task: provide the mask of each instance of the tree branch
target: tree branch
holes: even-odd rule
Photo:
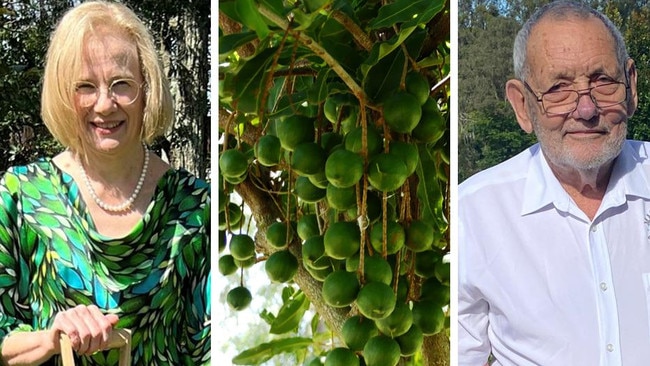
[[[353,37],[356,42],[367,51],[371,50],[373,46],[373,42],[363,30],[353,21],[346,14],[339,10],[335,10],[331,12],[332,17],[347,29]]]
[[[268,194],[255,186],[250,177],[235,187],[236,191],[250,208],[257,227],[257,233],[255,237],[256,247],[267,256],[274,251],[268,243],[264,234],[269,225],[275,222],[277,217],[282,217],[283,215],[275,205],[269,204],[272,199]],[[335,308],[328,305],[324,302],[321,294],[322,284],[313,278],[305,269],[302,263],[301,243],[299,237],[290,244],[289,249],[299,261],[299,269],[294,278],[295,282],[305,294],[310,301],[314,306],[317,312],[333,332],[340,334],[344,322],[347,318],[347,312],[345,308]]]
[[[242,26],[237,22],[226,16],[223,12],[219,11],[219,26],[223,31],[225,35],[241,32]],[[238,53],[241,57],[245,58],[253,55],[260,41],[256,39],[256,40],[243,45],[238,49]]]
[[[231,123],[228,127],[228,122],[233,112],[226,109],[220,106],[219,109],[219,131],[226,132],[231,135],[237,135],[237,123]],[[252,145],[257,141],[262,134],[262,126],[258,125],[253,125],[248,123],[244,129],[243,133],[240,137],[242,141]]]
[[[351,90],[358,100],[369,101],[364,91],[339,63],[317,42],[307,35],[301,32],[294,32],[298,40],[318,56],[322,58],[343,81]],[[258,7],[259,13],[284,30],[289,29],[289,23],[284,19],[273,12],[261,4]]]

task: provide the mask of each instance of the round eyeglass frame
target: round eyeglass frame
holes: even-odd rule
[[[116,103],[122,106],[127,106],[133,104],[139,97],[142,89],[146,82],[138,83],[135,79],[127,78],[121,78],[113,80],[106,90],[109,98]],[[123,82],[124,81],[131,83],[136,86],[136,94],[130,102],[124,103],[119,101],[115,94],[113,90],[114,85],[119,82]],[[96,90],[94,99],[92,103],[82,103],[81,106],[86,108],[95,105],[99,99],[102,91],[96,84],[88,81],[80,81],[73,83],[73,89],[76,94],[80,85],[92,85]]]
[[[562,112],[548,112],[543,99],[545,95],[552,93],[552,91],[548,91],[538,94],[532,88],[525,80],[521,80],[524,85],[536,98],[537,102],[541,103],[543,112],[549,115],[567,115],[573,113],[578,107],[580,97],[583,95],[588,94],[590,99],[598,109],[608,108],[625,102],[628,97],[628,91],[630,87],[627,81],[627,74],[626,76],[626,82],[616,81],[608,83],[577,90],[561,90],[567,92],[575,92],[578,96],[575,100],[575,105],[570,111]],[[614,84],[625,85],[625,96],[623,100],[613,103],[604,105],[600,104],[594,97],[591,91],[595,88]]]

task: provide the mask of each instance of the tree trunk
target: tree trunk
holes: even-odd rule
[[[210,68],[209,59],[209,43],[210,27],[208,14],[202,11],[201,7],[188,5],[183,8],[174,25],[170,28],[175,30],[174,48],[169,50],[172,69],[174,76],[172,86],[175,96],[175,114],[176,118],[173,128],[169,133],[168,138],[171,143],[171,153],[170,162],[173,166],[182,167],[202,178],[206,178],[210,163],[209,155],[210,119],[210,105],[208,97],[209,72]]]
[[[334,308],[326,304],[323,299],[321,294],[322,284],[311,276],[304,268],[302,264],[301,242],[299,238],[290,243],[289,249],[299,262],[299,269],[294,278],[295,282],[305,294],[317,312],[333,332],[340,335],[341,330],[343,323],[347,317],[347,312],[339,308]],[[269,225],[276,221],[276,217],[283,217],[275,205],[269,204],[274,199],[255,186],[249,178],[235,188],[237,192],[250,208],[257,227],[257,233],[255,239],[256,246],[258,250],[267,255],[271,254],[272,250],[266,239],[264,234]]]
[[[446,366],[450,365],[450,361],[449,357],[450,353],[450,348],[449,339],[444,331],[432,336],[425,337],[423,346],[424,366]]]
[[[164,68],[170,81],[170,87],[174,101],[174,123],[165,137],[165,141],[157,142],[153,148],[164,152],[169,163],[176,168],[183,168],[201,178],[207,178],[210,165],[210,103],[208,93],[210,88],[209,81],[210,60],[209,55],[210,31],[210,1],[204,0],[190,1],[161,0],[153,2],[146,0],[125,0],[125,2],[147,21],[162,56]]]

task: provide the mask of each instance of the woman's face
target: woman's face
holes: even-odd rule
[[[118,149],[124,151],[141,144],[140,140],[144,109],[144,99],[143,80],[136,46],[125,35],[100,29],[97,33],[88,37],[83,51],[82,68],[79,79],[75,81],[75,105],[81,125],[82,137],[87,148],[107,152]]]

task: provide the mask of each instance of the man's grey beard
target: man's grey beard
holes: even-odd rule
[[[588,171],[597,169],[614,160],[621,152],[627,133],[627,121],[619,122],[622,124],[621,129],[615,139],[605,146],[601,152],[587,161],[579,160],[572,154],[567,153],[566,151],[558,153],[553,147],[547,146],[548,142],[541,138],[544,133],[539,125],[537,115],[533,114],[533,130],[547,159],[554,164],[560,166],[568,166],[581,171]]]

